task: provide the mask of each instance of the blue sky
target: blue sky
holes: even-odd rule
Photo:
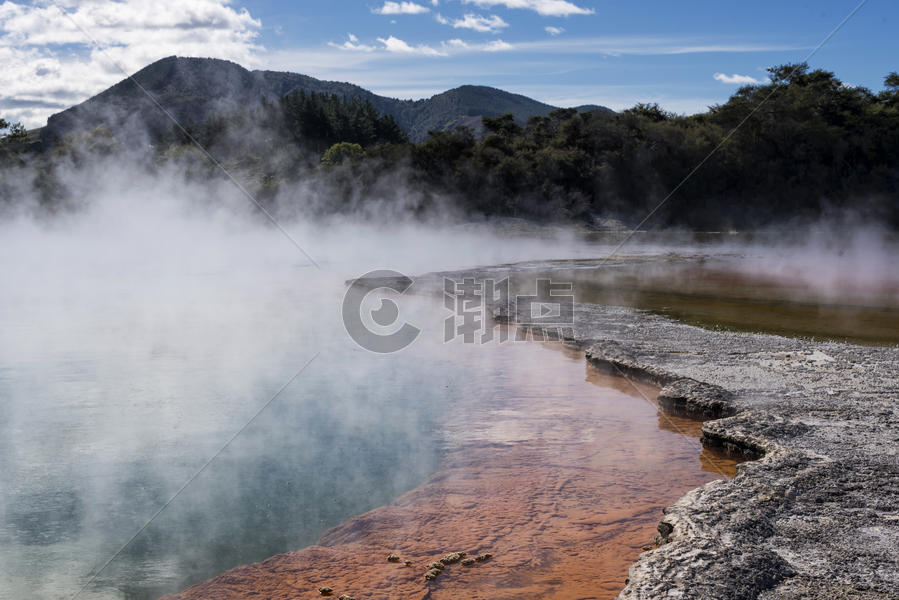
[[[326,79],[350,81],[382,94],[404,98],[425,97],[465,83],[492,85],[557,105],[599,104],[621,109],[639,102],[655,102],[678,113],[695,113],[724,100],[744,82],[764,80],[766,66],[801,60],[859,4],[859,0],[788,1],[743,3],[699,0],[630,2],[606,0],[437,0],[294,2],[283,0],[185,1],[87,0],[63,2],[68,17],[46,2],[3,2],[0,6],[0,57],[13,66],[0,76],[0,114],[18,115],[35,124],[51,112],[94,94],[122,77],[115,64],[132,72],[152,60],[172,54],[227,57],[248,67],[295,71]],[[880,89],[884,75],[899,68],[899,2],[870,0],[810,62],[833,71],[847,83]]]
[[[381,46],[377,38],[395,37],[415,46],[423,43],[435,48],[448,39],[459,38],[470,44],[500,40],[511,45],[510,50],[449,56],[370,57],[357,72],[351,57],[337,70],[380,92],[392,95],[419,97],[467,82],[498,86],[556,104],[595,103],[621,108],[639,101],[656,101],[677,112],[695,112],[724,99],[739,86],[714,79],[716,73],[763,79],[765,66],[803,59],[859,2],[855,1],[734,3],[717,1],[647,2],[596,1],[571,2],[593,14],[561,16],[540,15],[534,10],[508,8],[499,4],[491,7],[446,0],[435,6],[425,0],[416,3],[429,9],[428,13],[393,15],[372,14],[384,3],[341,1],[324,4],[310,3],[299,11],[277,0],[261,0],[241,4],[264,23],[260,41],[273,51],[345,42],[350,32],[364,45]],[[899,69],[899,9],[895,2],[869,2],[810,62],[829,68],[852,84],[879,87],[886,72]],[[440,24],[437,15],[453,22],[468,14],[499,18],[508,25],[491,33]],[[278,61],[280,69],[292,67],[285,56]],[[328,67],[315,70],[315,76],[328,76]],[[547,26],[563,30],[554,35],[546,31]]]

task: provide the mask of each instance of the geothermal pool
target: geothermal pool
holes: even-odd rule
[[[543,598],[613,598],[622,589],[628,566],[651,540],[663,508],[690,488],[734,473],[735,462],[698,447],[698,423],[659,414],[654,404],[655,388],[600,374],[585,363],[582,353],[554,344],[529,343],[466,352],[462,361],[477,372],[475,386],[466,393],[426,399],[441,403],[439,420],[444,452],[435,475],[390,504],[351,519],[325,532],[316,546],[231,571],[187,591],[178,598],[240,598],[255,595],[272,599],[315,598],[323,585],[358,598],[453,598],[494,599]],[[471,566],[449,565],[433,584],[423,581],[426,564],[456,550],[473,556],[489,552],[494,558]],[[388,552],[412,563],[409,567],[385,561]]]
[[[419,562],[437,553],[458,549],[492,551],[494,561],[443,579],[445,592],[492,598],[537,594],[555,598],[612,597],[622,585],[628,565],[651,539],[663,508],[691,488],[731,472],[732,464],[699,448],[697,424],[661,416],[652,401],[655,390],[595,374],[578,353],[550,343],[444,344],[439,334],[443,308],[429,299],[410,300],[404,308],[426,330],[412,348],[382,357],[357,348],[339,329],[324,307],[340,297],[343,285],[336,284],[303,308],[323,311],[318,325],[296,316],[276,320],[234,307],[230,327],[196,307],[169,316],[163,308],[144,324],[116,311],[117,300],[106,311],[88,310],[72,297],[72,318],[47,325],[40,302],[3,326],[8,343],[0,377],[0,396],[7,398],[0,423],[0,515],[0,597],[33,598],[142,599],[176,592],[234,567],[317,543],[328,547],[304,551],[294,581],[250,577],[240,584],[254,589],[313,590],[325,581],[367,598],[415,595],[423,590]],[[316,351],[322,352],[276,400],[121,552],[122,546]],[[393,550],[416,562],[415,569],[385,571],[384,556]],[[289,316],[288,308],[271,299],[268,309]]]
[[[443,343],[444,305],[433,298],[404,297],[403,316],[424,329],[414,346],[392,355],[373,355],[352,343],[339,320],[345,279],[385,265],[413,274],[435,269],[540,259],[527,269],[574,281],[577,299],[607,301],[597,290],[596,257],[606,256],[612,246],[527,239],[498,240],[451,231],[444,236],[414,228],[393,234],[385,247],[381,231],[295,232],[322,260],[318,271],[271,231],[201,218],[131,215],[115,211],[47,232],[33,225],[5,228],[2,234],[0,316],[0,598],[149,599],[180,591],[235,567],[296,550],[267,563],[286,578],[252,567],[228,575],[237,588],[293,597],[324,584],[363,598],[423,595],[421,562],[455,550],[493,552],[494,560],[442,576],[439,587],[454,597],[612,598],[622,586],[627,567],[651,540],[662,509],[694,486],[731,474],[734,464],[700,449],[698,424],[661,415],[651,401],[655,390],[596,375],[579,354],[557,345]],[[695,265],[687,242],[668,260],[656,244],[629,248],[636,261],[652,258],[656,275]],[[401,554],[415,565],[403,571],[382,560],[389,551]],[[578,269],[543,259],[587,259]],[[731,250],[702,245],[702,255],[732,254]],[[668,300],[653,306],[631,304],[665,313]]]

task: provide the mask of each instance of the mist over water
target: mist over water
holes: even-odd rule
[[[381,267],[413,275],[428,271],[531,260],[603,258],[615,244],[549,231],[500,235],[489,225],[463,225],[449,221],[419,222],[393,214],[379,220],[344,217],[286,220],[283,227],[321,267],[317,267],[228,184],[192,184],[174,173],[162,175],[106,166],[83,169],[73,181],[77,209],[38,215],[26,209],[6,211],[0,233],[0,598],[63,598],[75,594],[108,559],[312,357],[314,361],[79,597],[96,599],[149,598],[177,590],[231,567],[314,543],[323,530],[357,514],[386,503],[431,475],[441,457],[440,415],[458,396],[482,393],[477,375],[489,372],[492,364],[458,344],[442,344],[443,306],[429,299],[405,298],[402,316],[425,330],[413,347],[394,355],[376,356],[355,346],[344,331],[339,312],[346,280]],[[854,243],[844,263],[805,244],[777,264],[758,247],[745,269],[827,274],[826,282],[840,282],[848,273],[876,284],[895,272],[883,249]],[[635,242],[629,254],[689,254],[696,244],[692,240]],[[717,243],[700,250],[711,254],[749,256],[742,245]]]
[[[49,219],[9,218],[0,228],[0,270],[3,276],[0,310],[0,597],[69,598],[235,433],[317,352],[314,362],[90,585],[81,598],[150,598],[179,589],[234,566],[314,543],[324,529],[391,500],[434,472],[440,444],[434,416],[458,394],[471,393],[469,369],[452,359],[439,334],[428,336],[411,351],[381,358],[354,346],[339,320],[344,281],[378,267],[420,270],[559,255],[548,242],[485,240],[479,232],[339,221],[288,224],[291,234],[322,267],[316,269],[280,232],[236,205],[216,210],[191,191],[163,185],[142,193],[137,186],[99,191],[86,209]],[[404,317],[422,324],[431,313],[442,319],[439,305],[411,300],[403,304]]]

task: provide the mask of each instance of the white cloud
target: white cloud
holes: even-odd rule
[[[332,42],[328,42],[328,45],[332,47],[344,50],[370,52],[376,50],[375,46],[368,45],[360,43],[358,37],[349,32],[347,41],[341,44],[337,44]]]
[[[562,34],[565,30],[564,28],[551,26],[544,27],[546,32],[553,36],[556,36]]]
[[[406,42],[391,35],[387,38],[376,38],[383,45],[385,50],[392,53],[409,54],[416,54],[428,56],[444,56],[447,54],[426,45],[411,46]]]
[[[512,45],[499,39],[481,43],[469,43],[457,38],[444,41],[437,47],[421,44],[414,46],[392,35],[386,38],[376,38],[381,46],[372,46],[361,43],[356,36],[349,34],[348,40],[340,44],[329,42],[329,46],[341,50],[360,51],[375,59],[377,55],[385,56],[389,54],[397,54],[415,56],[433,57],[438,56],[442,57],[473,52],[494,52],[514,49]],[[310,57],[317,56],[313,60],[323,66],[327,64],[331,69],[355,66],[344,61],[333,59],[319,53],[307,52]],[[359,61],[369,60],[360,56]]]
[[[733,42],[722,42],[712,39],[708,40],[692,38],[632,36],[602,36],[589,38],[567,38],[547,39],[516,43],[516,50],[560,54],[603,54],[613,56],[629,55],[636,56],[694,54],[703,53],[731,53],[776,52],[808,50],[807,46],[784,44],[760,44]]]
[[[474,4],[484,7],[491,7],[499,5],[512,9],[523,9],[532,10],[543,16],[564,16],[594,14],[594,9],[580,7],[566,0],[462,0],[464,4]]]
[[[513,49],[512,45],[501,40],[495,40],[484,43],[468,43],[460,39],[451,39],[441,43],[444,49],[448,53],[452,53],[457,54],[467,52],[474,52],[478,51],[493,52],[509,50]]]
[[[400,2],[390,1],[385,1],[384,5],[380,8],[373,9],[372,12],[377,14],[386,15],[411,14],[421,14],[429,12],[429,8],[413,2],[405,1]]]
[[[255,41],[262,24],[245,10],[235,10],[224,0],[195,0],[189,3],[171,0],[150,3],[143,0],[84,0],[77,3],[64,3],[68,18],[53,5],[35,5],[6,1],[0,5],[0,112],[5,118],[22,121],[30,127],[43,125],[49,115],[86,99],[126,77],[116,63],[128,73],[132,73],[152,62],[170,55],[195,56],[214,56],[252,65],[260,48]],[[93,42],[80,30],[79,25],[93,38]]]
[[[493,52],[500,51],[504,51],[513,49],[512,45],[501,40],[495,40],[483,45],[482,48],[485,51]]]
[[[469,29],[480,32],[487,32],[494,33],[503,29],[510,25],[497,15],[492,15],[488,17],[467,13],[462,18],[453,20],[451,24],[455,28],[460,28]],[[438,21],[444,24],[450,24],[449,20],[439,16]]]
[[[451,24],[451,21],[438,12],[435,17],[436,20],[441,24],[447,25]]]
[[[757,79],[747,75],[734,74],[732,75],[727,75],[723,73],[715,73],[713,78],[718,81],[727,84],[738,84],[742,85],[751,84],[757,84],[762,83],[762,80]]]

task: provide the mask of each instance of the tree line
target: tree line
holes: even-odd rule
[[[420,191],[426,202],[417,209],[427,210],[427,198],[450,198],[453,206],[465,215],[595,223],[611,217],[633,226],[652,214],[646,226],[680,226],[701,230],[744,229],[850,215],[899,229],[899,73],[888,74],[879,93],[841,82],[834,73],[801,63],[770,67],[768,82],[741,87],[729,100],[697,115],[677,116],[654,104],[640,104],[619,113],[559,109],[521,124],[510,115],[482,119],[486,135],[480,140],[468,128],[429,132],[429,138],[420,144],[392,143],[335,148],[345,165],[330,177],[332,209],[341,210],[341,198],[383,197],[385,177],[395,180],[394,171],[401,166],[406,187]]]
[[[23,141],[27,138],[27,132],[24,126],[19,122],[12,123],[0,117],[0,143],[15,143]]]
[[[382,202],[401,185],[425,198],[415,210],[427,210],[429,199],[449,200],[460,213],[472,216],[511,216],[537,220],[594,222],[613,217],[633,226],[652,212],[651,226],[682,226],[697,229],[741,229],[852,212],[899,229],[899,73],[889,73],[880,92],[844,84],[833,73],[801,63],[770,67],[768,82],[742,87],[725,102],[693,116],[677,116],[654,104],[642,104],[618,113],[559,109],[521,124],[510,115],[483,119],[485,134],[480,140],[471,130],[431,131],[427,140],[414,145],[392,117],[379,113],[369,101],[298,91],[273,101],[264,99],[257,108],[213,115],[199,123],[174,128],[153,142],[157,161],[181,161],[193,153],[195,140],[230,168],[238,169],[264,197],[274,198],[281,187],[312,176],[330,204],[317,210],[354,210],[368,198]],[[69,143],[109,152],[116,142],[113,132],[98,130]]]
[[[270,143],[274,139],[282,146],[286,144],[320,155],[332,145],[342,142],[368,147],[377,145],[406,143],[409,139],[391,116],[381,114],[370,102],[355,98],[346,98],[331,94],[301,91],[291,92],[276,101],[262,98],[259,106],[249,111],[237,110],[222,112],[197,123],[191,122],[174,126],[155,141],[155,146],[162,151],[170,150],[175,147],[197,143],[208,149],[213,148],[227,155],[246,153],[255,141],[264,140],[267,154],[273,152]]]
[[[618,217],[634,225],[664,201],[652,224],[679,225],[700,229],[742,228],[854,211],[899,227],[899,75],[893,73],[885,78],[885,90],[879,93],[843,84],[833,73],[799,64],[771,67],[769,83],[741,87],[727,102],[695,116],[676,116],[655,105],[642,105],[614,114],[559,109],[544,117],[534,117],[522,126],[509,116],[483,120],[488,135],[479,141],[467,131],[433,132],[427,142],[406,148],[416,180],[452,195],[466,210],[484,214],[560,220],[594,220],[598,217]],[[396,161],[396,152],[381,151]]]

